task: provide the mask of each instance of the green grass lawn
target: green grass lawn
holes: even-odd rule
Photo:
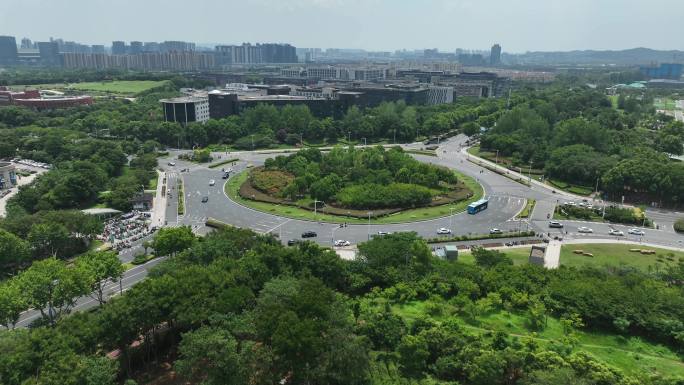
[[[240,187],[248,177],[247,172],[243,172],[231,178],[225,186],[225,191],[231,199],[245,206],[261,211],[290,218],[307,220],[331,222],[332,223],[368,223],[368,221],[363,219],[317,213],[315,216],[313,211],[290,206],[286,206],[254,201],[245,199],[239,196],[238,192]],[[473,179],[460,173],[456,173],[458,178],[474,193],[470,199],[459,202],[455,204],[407,210],[383,217],[372,219],[371,223],[378,224],[399,223],[430,219],[446,216],[450,214],[453,207],[453,213],[458,213],[465,210],[468,204],[480,199],[483,196],[484,192],[480,184]]]
[[[609,95],[608,98],[610,101],[613,109],[618,109],[618,101],[619,95]]]
[[[656,270],[662,270],[667,266],[676,266],[680,261],[684,264],[684,252],[672,251],[664,249],[642,246],[626,244],[574,244],[562,246],[560,259],[561,265],[578,267],[584,265],[591,265],[617,267],[622,266],[631,266],[643,271]],[[646,255],[636,252],[630,252],[629,249],[641,249],[656,250],[656,255]],[[595,255],[591,257],[582,255],[574,254],[572,250],[580,250]],[[671,252],[672,256],[668,256]]]
[[[645,272],[663,270],[668,266],[675,266],[679,263],[684,263],[684,252],[674,251],[664,249],[628,244],[611,243],[607,244],[595,243],[597,244],[574,244],[561,246],[560,265],[571,267],[591,266],[600,267],[612,267],[629,266]],[[527,263],[531,247],[520,247],[501,250],[511,258],[516,265]],[[458,260],[464,263],[475,264],[474,258],[469,250],[460,250]],[[643,249],[654,250],[657,254],[649,255],[628,251],[631,249]],[[592,257],[573,253],[574,250],[580,250],[594,255]]]
[[[661,110],[667,110],[672,111],[676,109],[676,104],[674,100],[670,98],[656,98],[653,103],[655,108]]]
[[[159,174],[156,170],[154,176],[150,178],[150,180],[148,184],[148,190],[152,190],[156,191],[158,183],[158,180]]]
[[[120,94],[124,94],[128,95],[132,94],[136,94],[165,85],[168,81],[160,81],[141,80],[137,81],[118,81],[96,82],[87,82],[70,84],[69,88],[78,90],[91,91]]]
[[[580,330],[576,333],[580,344],[576,349],[588,351],[603,361],[620,369],[631,375],[641,375],[647,373],[657,373],[671,375],[684,375],[684,364],[676,353],[666,346],[647,342],[637,337],[626,337],[610,334]],[[444,321],[448,319],[454,319],[464,327],[479,334],[491,331],[502,331],[513,337],[525,336],[533,339],[542,344],[549,344],[563,336],[562,327],[558,319],[550,316],[544,330],[532,332],[526,326],[526,317],[522,314],[502,310],[488,313],[477,318],[476,322],[467,322],[463,317],[459,316],[453,306],[444,301],[440,314],[430,316],[437,321]],[[393,305],[392,310],[410,324],[416,319],[427,314],[427,301],[415,301],[404,304]]]

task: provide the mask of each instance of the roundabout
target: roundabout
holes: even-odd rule
[[[565,227],[561,229],[549,229],[547,215],[551,215],[558,201],[577,199],[564,193],[552,193],[550,189],[534,184],[526,186],[468,161],[468,154],[463,150],[467,137],[457,136],[443,143],[438,150],[437,157],[422,155],[411,155],[419,161],[447,167],[473,179],[482,188],[483,196],[489,199],[489,208],[473,216],[459,210],[439,212],[432,218],[409,218],[401,223],[395,223],[388,217],[375,220],[345,220],[338,217],[308,216],[314,213],[308,211],[305,216],[298,217],[292,213],[280,212],[270,206],[252,207],[239,199],[231,197],[226,191],[239,182],[240,175],[247,169],[263,165],[266,159],[274,157],[275,153],[242,152],[229,155],[241,159],[233,168],[234,172],[226,182],[210,186],[209,180],[223,181],[221,170],[178,160],[176,166],[166,166],[168,159],[160,160],[162,167],[184,181],[185,189],[185,215],[178,216],[173,205],[167,208],[168,225],[190,225],[199,233],[208,232],[205,223],[208,217],[238,227],[247,228],[263,234],[269,233],[277,236],[284,243],[291,239],[301,239],[301,235],[308,231],[317,232],[317,237],[308,239],[330,247],[335,240],[343,239],[355,244],[368,240],[370,236],[379,232],[399,232],[412,231],[427,239],[437,237],[437,230],[443,227],[451,229],[454,236],[487,234],[492,227],[505,231],[530,230],[571,239],[605,239],[612,228],[624,230],[627,234],[627,226],[592,223],[595,234],[582,234],[577,229],[587,224],[580,221],[564,221]],[[684,236],[674,232],[672,225],[678,214],[669,212],[648,211],[647,215],[660,225],[660,230],[647,229],[644,237],[625,236],[625,241],[643,241],[665,246],[683,248]],[[536,199],[536,205],[529,218],[523,221],[514,218],[524,208],[528,199]],[[402,145],[406,149],[419,148],[422,144]],[[348,227],[340,227],[339,223],[347,221]],[[186,168],[190,171],[181,173],[177,171]],[[208,202],[201,202],[206,195]]]

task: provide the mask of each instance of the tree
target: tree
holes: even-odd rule
[[[19,319],[22,311],[26,309],[27,305],[24,298],[23,293],[21,293],[20,288],[16,279],[11,279],[0,284],[0,324],[5,325],[8,329],[13,327]]]
[[[241,365],[237,349],[238,343],[229,331],[216,327],[204,326],[196,330],[184,334],[178,348],[181,357],[176,361],[175,366],[180,375],[194,382],[200,380],[202,384],[210,385],[229,384],[242,384],[246,382],[243,376],[244,371]]]
[[[502,252],[495,250],[488,250],[481,247],[477,247],[472,249],[472,254],[474,257],[477,265],[486,268],[490,268],[500,264],[513,265],[512,260]]]
[[[81,363],[80,374],[79,376],[83,384],[92,385],[113,385],[117,384],[118,370],[118,361],[102,356],[90,356],[82,358]]]
[[[426,362],[429,356],[428,346],[424,340],[418,336],[406,335],[402,339],[397,349],[400,357],[399,362],[402,373],[408,377],[417,378],[421,378],[426,368]]]
[[[83,255],[77,258],[75,264],[77,269],[81,269],[84,277],[86,277],[93,293],[91,295],[98,301],[101,306],[105,301],[105,295],[104,291],[108,282],[115,282],[122,277],[125,269],[118,257],[116,253],[108,251],[102,251],[100,252],[91,252]]]
[[[11,233],[0,228],[0,266],[17,265],[27,260],[30,254],[28,242],[25,241]]]
[[[62,252],[69,246],[70,238],[68,230],[63,225],[56,223],[42,223],[32,226],[28,236],[28,241],[31,246],[34,255],[39,258],[44,258],[50,256],[55,257],[62,254]]]
[[[168,227],[162,228],[155,236],[153,242],[153,247],[156,255],[162,256],[165,255],[173,255],[190,247],[195,242],[195,236],[189,226],[183,226],[174,228]]]
[[[35,262],[26,270],[18,276],[18,286],[25,297],[27,305],[40,311],[41,315],[53,325],[61,316],[69,312],[79,296],[87,294],[89,289],[87,278],[77,269],[66,267],[64,263],[53,257],[45,260]]]

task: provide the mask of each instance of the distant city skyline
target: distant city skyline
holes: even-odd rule
[[[684,48],[679,38],[684,30],[678,18],[684,11],[684,2],[677,0],[653,0],[647,4],[614,0],[577,0],[570,2],[555,0],[423,0],[249,0],[233,1],[195,0],[189,10],[187,2],[178,0],[146,1],[121,0],[114,3],[102,0],[22,0],[22,2],[0,2],[0,35],[13,35],[20,41],[24,36],[36,41],[46,41],[52,36],[87,44],[111,45],[112,41],[151,41],[180,40],[194,42],[199,45],[222,44],[240,44],[244,42],[286,42],[298,47],[363,49],[371,51],[388,51],[438,48],[442,52],[453,52],[456,48],[486,50],[497,42],[505,53],[521,53],[529,51],[610,50],[644,47],[667,50]]]

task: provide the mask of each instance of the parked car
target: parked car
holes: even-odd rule
[[[168,162],[167,165],[170,166],[174,166],[177,164],[174,162]]]
[[[301,235],[302,238],[310,238],[317,237],[317,233],[313,231],[305,231],[307,232],[303,232]]]
[[[582,226],[578,228],[578,232],[581,233],[593,233],[593,229],[592,229],[588,227]]]
[[[215,180],[213,179],[212,179],[209,181],[209,185],[212,186],[216,185],[215,184]]]
[[[632,228],[628,230],[628,232],[629,234],[642,236],[646,234],[645,233],[643,230],[636,228]]]
[[[549,223],[549,227],[552,228],[562,228],[564,227],[563,224],[557,221],[550,221]]]
[[[501,229],[495,228],[493,228],[489,230],[489,233],[492,234],[503,234],[503,231]]]
[[[209,199],[209,197],[208,196],[204,196],[201,201],[203,203],[207,203]]]
[[[623,236],[625,235],[623,231],[618,230],[614,229],[610,229],[609,234],[609,235],[618,236]]]
[[[348,241],[344,240],[337,240],[334,242],[334,246],[338,247],[342,247],[349,246],[352,244]]]
[[[437,234],[443,235],[450,234],[452,233],[450,229],[445,228],[441,228],[437,230]]]

